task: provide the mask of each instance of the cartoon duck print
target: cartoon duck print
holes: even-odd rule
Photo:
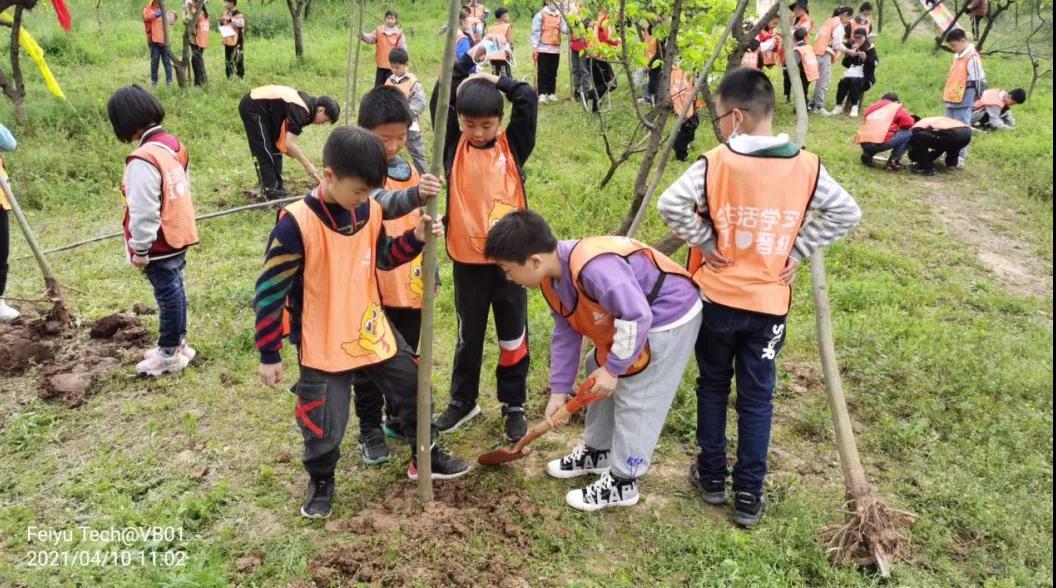
[[[375,303],[370,303],[365,310],[361,320],[360,332],[361,338],[355,341],[343,343],[342,348],[347,354],[353,357],[372,355],[383,358],[391,356],[396,347],[396,343],[381,306]]]
[[[480,252],[484,251],[487,233],[498,221],[507,215],[517,210],[516,207],[501,200],[495,199],[489,214],[487,224],[485,228],[484,235],[479,237],[470,237],[470,241]]]
[[[423,261],[423,256],[419,255],[408,263],[410,270],[410,280],[408,284],[408,288],[412,294],[419,297],[423,296],[424,290],[424,282],[422,265]]]

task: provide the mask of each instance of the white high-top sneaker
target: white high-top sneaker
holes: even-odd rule
[[[10,322],[18,319],[21,315],[19,311],[11,307],[2,299],[0,299],[0,322]]]
[[[849,113],[849,117],[855,118],[857,117],[859,113],[859,109],[858,105],[853,105],[855,106],[852,106]]]

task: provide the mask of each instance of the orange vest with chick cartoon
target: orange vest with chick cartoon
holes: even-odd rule
[[[288,205],[280,214],[289,214],[296,221],[304,247],[303,301],[301,315],[300,364],[329,373],[348,371],[379,363],[397,355],[397,341],[391,325],[383,312],[376,271],[376,243],[382,229],[382,213],[380,205],[371,198],[369,218],[366,224],[353,234],[343,234],[325,222],[302,200]]]
[[[786,316],[791,302],[791,288],[778,277],[789,257],[815,190],[820,169],[820,160],[816,155],[802,150],[792,157],[762,157],[738,154],[723,144],[703,155],[707,162],[706,196],[709,219],[715,231],[717,251],[733,262],[717,272],[705,265],[699,248],[691,248],[688,268],[703,294],[709,301],[728,307],[776,316]],[[766,170],[765,174],[758,173],[763,165]]]
[[[943,95],[943,100],[948,103],[954,104],[958,104],[963,101],[966,93],[969,74],[969,65],[972,58],[978,55],[975,50],[960,57],[956,57],[951,65],[944,90]]]
[[[378,282],[383,304],[385,308],[404,308],[421,309],[424,289],[422,266],[423,256],[420,254],[411,261],[392,270],[378,270]],[[417,209],[399,218],[382,221],[387,235],[396,237],[415,227],[421,216],[421,211]],[[401,190],[416,186],[420,183],[420,175],[412,165],[406,164],[408,177],[404,179],[395,178],[390,175],[386,178],[385,189],[390,191]]]
[[[488,231],[497,221],[510,212],[527,209],[527,200],[519,169],[507,139],[505,132],[500,132],[491,148],[472,147],[465,134],[460,138],[452,165],[447,205],[448,226],[446,243],[449,256],[459,263],[484,265],[492,263],[484,256],[484,247]]]
[[[580,278],[581,272],[589,262],[601,255],[613,254],[626,259],[638,253],[646,253],[662,274],[652,296],[658,295],[662,281],[669,275],[676,275],[691,279],[690,274],[667,256],[655,249],[636,240],[624,237],[603,236],[583,238],[572,249],[569,259],[569,267],[576,298],[573,308],[569,309],[562,304],[550,278],[542,280],[541,291],[550,307],[564,317],[575,330],[592,341],[595,346],[595,359],[600,367],[606,364],[615,336],[614,318],[599,302],[592,299],[584,291]],[[634,375],[646,369],[651,359],[648,343],[621,378]]]

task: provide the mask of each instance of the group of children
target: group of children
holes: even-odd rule
[[[182,39],[182,32],[170,29],[176,22],[175,12],[164,13],[162,9],[163,3],[158,0],[151,0],[141,11],[150,53],[150,78],[153,86],[157,86],[159,79],[159,63],[164,65],[166,86],[172,83],[172,64],[171,39]],[[245,17],[237,8],[238,0],[224,0],[224,10],[220,17],[218,29],[221,35],[221,41],[225,48],[225,70],[228,79],[237,74],[239,78],[244,78],[244,44],[246,25]],[[195,0],[184,0],[184,18],[188,22],[193,22],[193,34],[190,39],[191,45],[191,67],[194,86],[206,85],[208,78],[203,54],[209,43],[211,22],[206,2],[199,3]],[[167,36],[166,27],[170,27]]]
[[[526,435],[527,378],[530,368],[527,287],[541,289],[554,317],[548,419],[567,401],[577,378],[583,337],[593,343],[586,369],[599,400],[588,406],[583,443],[546,467],[557,479],[596,474],[596,480],[567,494],[567,504],[582,511],[633,505],[692,350],[698,363],[698,455],[689,475],[707,503],[727,502],[725,411],[733,375],[737,373],[738,461],[733,470],[734,521],[750,527],[761,519],[777,355],[783,342],[792,281],[803,258],[849,231],[861,217],[856,203],[827,173],[817,158],[773,132],[774,89],[763,72],[745,67],[729,72],[716,91],[720,129],[729,142],[710,151],[662,195],[658,207],[666,223],[692,247],[688,269],[643,243],[614,236],[557,241],[543,218],[529,209],[523,170],[535,146],[538,96],[530,84],[486,72],[471,73],[490,48],[482,41],[466,51],[454,66],[447,132],[443,155],[447,187],[446,228],[418,210],[441,191],[441,182],[402,157],[417,121],[415,80],[402,68],[400,48],[389,51],[389,76],[361,100],[356,127],[338,127],[325,142],[322,171],[305,165],[319,184],[303,198],[283,208],[270,235],[254,299],[260,380],[275,388],[285,379],[281,350],[287,338],[296,348],[299,376],[292,390],[310,484],[300,513],[311,518],[330,516],[341,444],[353,405],[360,423],[359,447],[366,464],[392,459],[385,436],[401,439],[412,447],[408,476],[416,479],[416,359],[424,281],[420,255],[427,231],[446,236],[459,332],[447,405],[433,421],[432,476],[438,480],[463,476],[470,466],[441,448],[435,437],[461,428],[482,412],[478,400],[488,314],[493,315],[499,350],[495,378],[507,442]],[[197,243],[185,145],[163,129],[164,109],[147,91],[132,85],[116,92],[107,107],[117,137],[138,144],[127,162],[124,183],[128,256],[152,282],[159,311],[159,341],[137,368],[154,376],[183,369],[196,355],[186,340],[187,308],[182,279],[187,249]],[[240,107],[249,133],[256,127],[265,148],[284,142],[288,154],[301,127],[337,120],[336,104],[283,86],[263,86],[246,95]],[[756,174],[761,162],[775,173]],[[504,102],[512,105],[507,123]]]

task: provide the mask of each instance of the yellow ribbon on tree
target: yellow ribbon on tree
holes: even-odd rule
[[[21,26],[19,36],[20,44],[25,50],[28,56],[33,60],[41,74],[49,91],[54,95],[64,99],[66,98],[56,79],[52,73],[45,59],[43,50],[24,26]],[[5,13],[0,14],[0,21],[7,23],[13,23],[13,18],[9,15]]]

